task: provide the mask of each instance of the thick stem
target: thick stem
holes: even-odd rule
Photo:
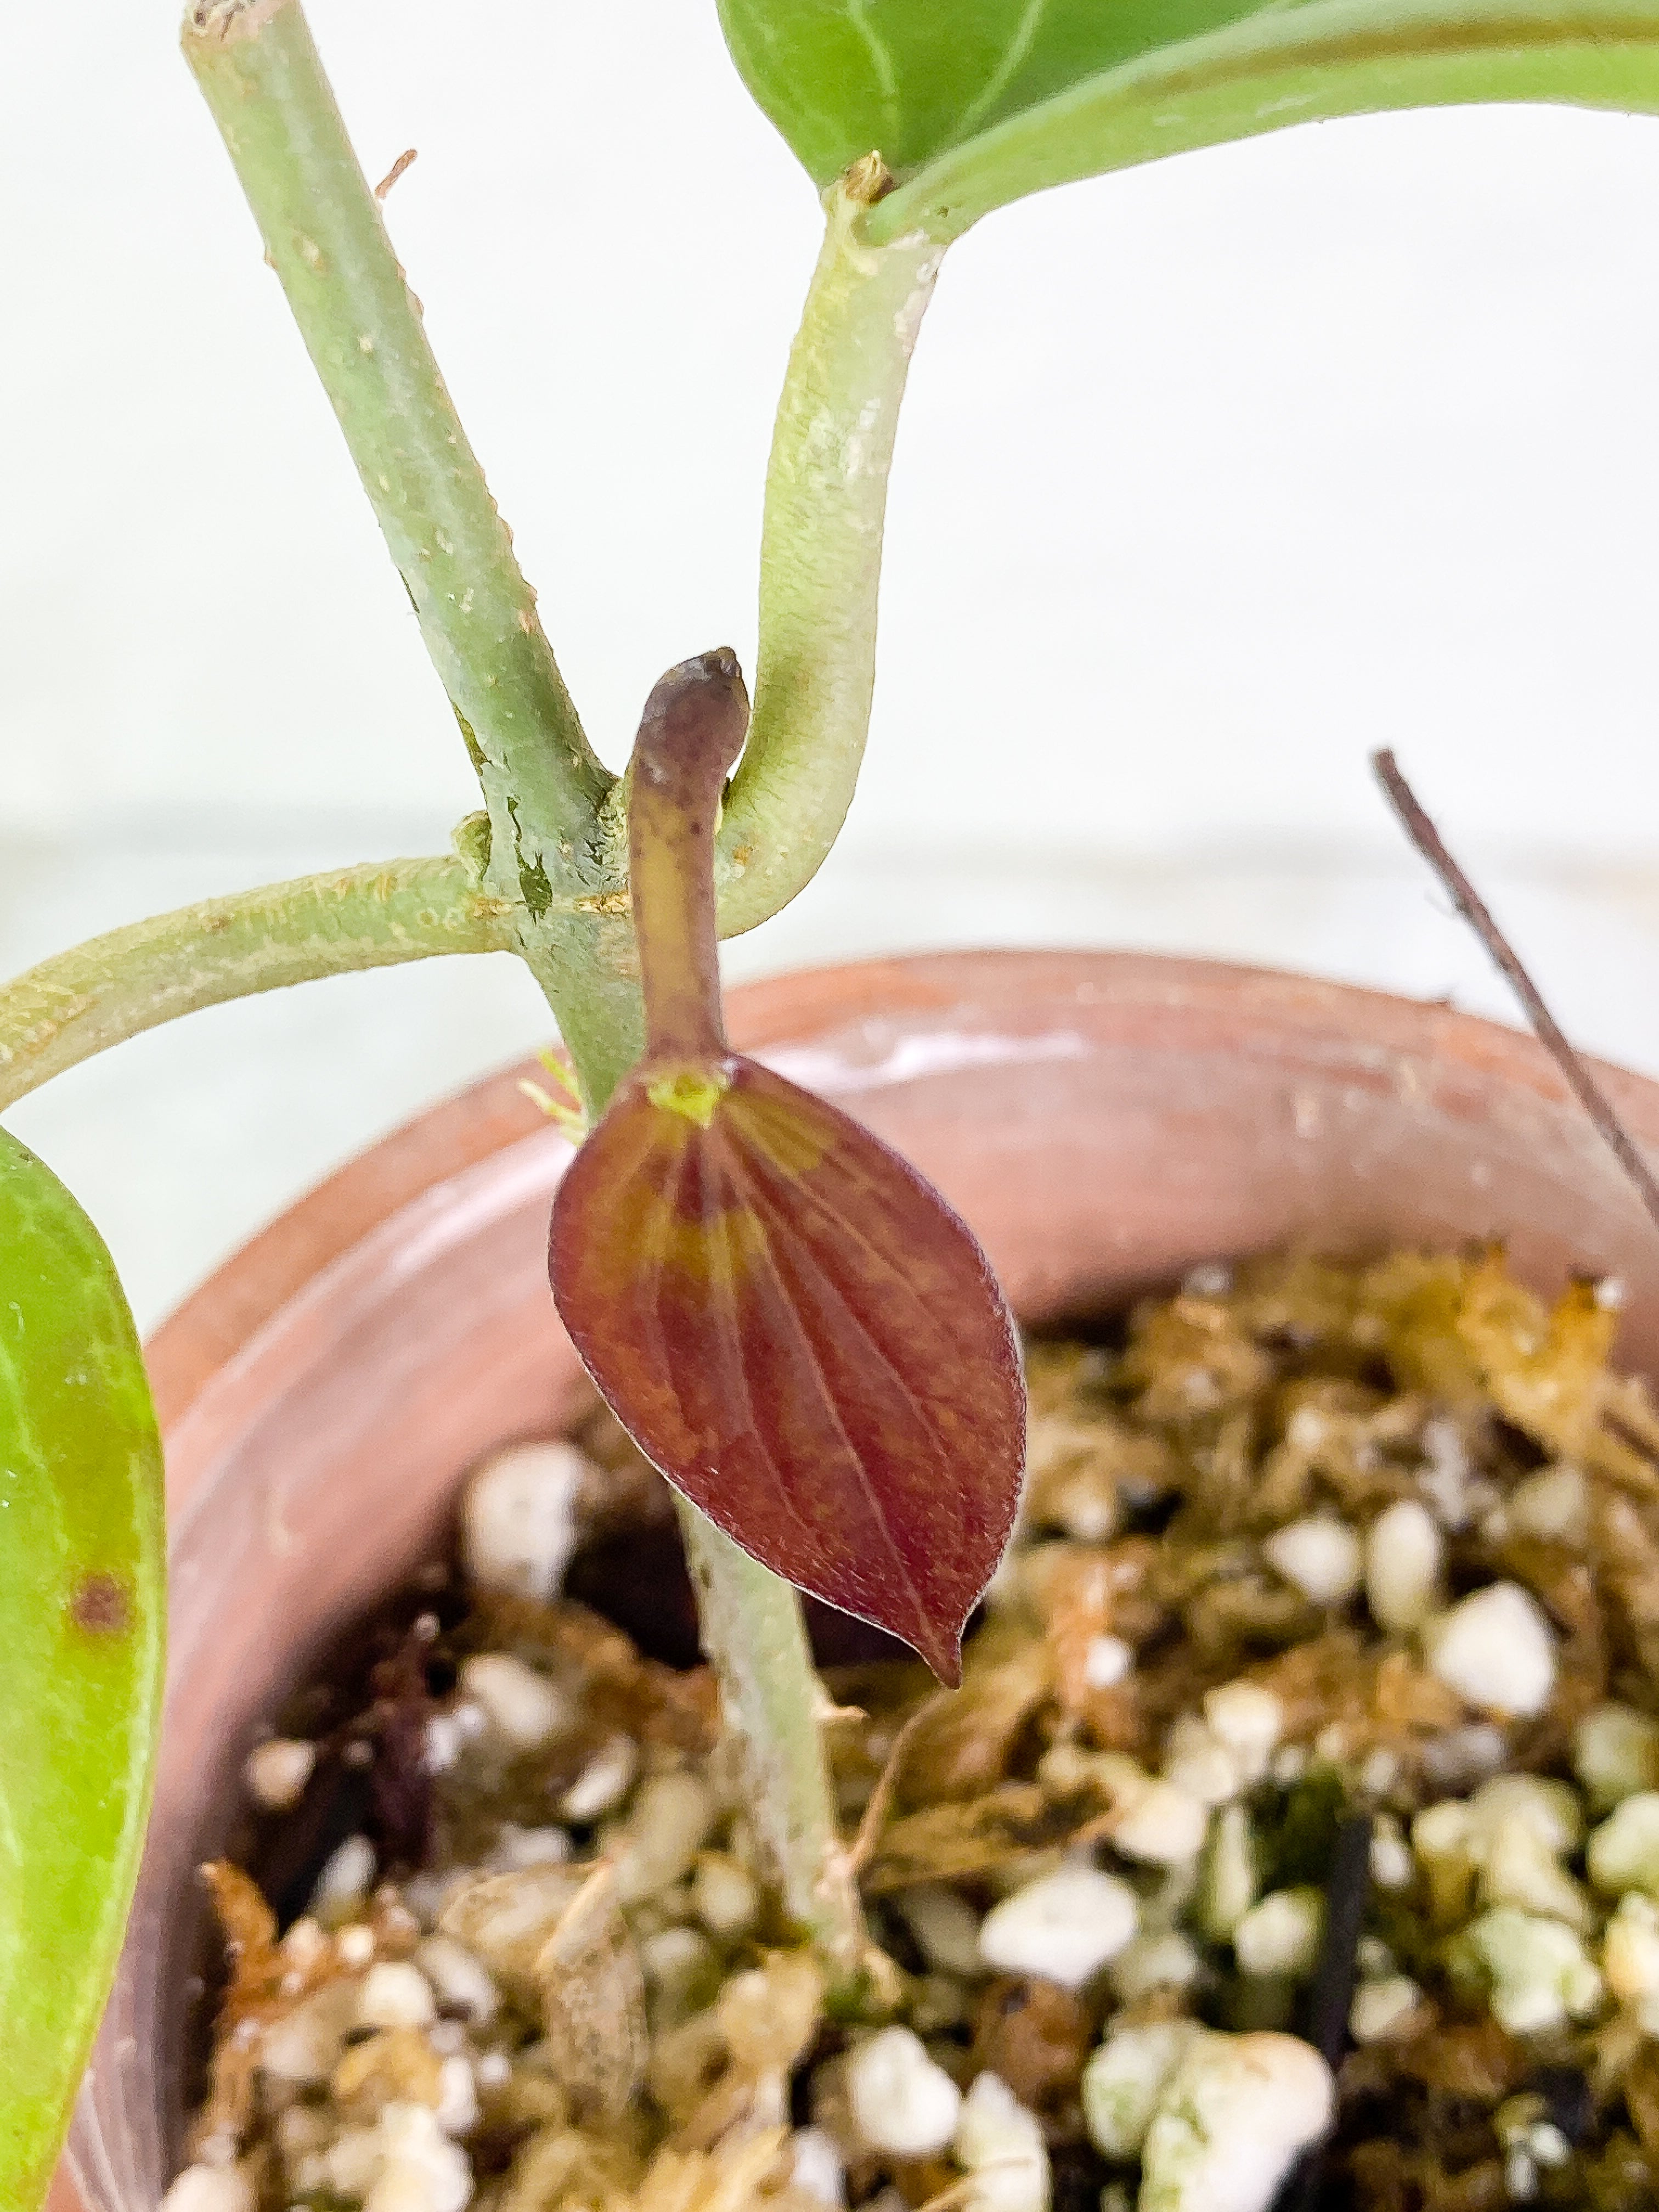
[[[447,954],[518,950],[500,902],[483,892],[461,860],[447,857],[387,862],[290,882],[204,902],[112,932],[44,962],[0,988],[0,1110],[76,1063],[129,1037],[204,1006],[325,976]]]
[[[753,715],[744,755],[731,786],[720,842],[720,927],[724,936],[750,929],[785,905],[814,875],[833,844],[850,805],[865,747],[873,693],[878,586],[889,469],[911,354],[944,249],[918,234],[878,247],[860,240],[858,219],[891,182],[874,155],[853,166],[829,196],[827,232],[792,354],[779,409],[767,482],[761,561],[759,647]]]
[[[681,1528],[698,1602],[703,1643],[716,1668],[727,1725],[741,1741],[748,1773],[750,1802],[763,1844],[777,1869],[782,1903],[790,1918],[811,1936],[842,1990],[853,1990],[869,1948],[852,1862],[840,1836],[822,1741],[823,1693],[815,1673],[799,1593],[751,1558],[686,1500],[677,1500]]]
[[[629,958],[619,877],[603,860],[594,823],[611,780],[589,750],[495,502],[447,392],[375,200],[357,161],[298,0],[198,0],[185,22],[184,50],[222,134],[276,273],[413,604],[427,648],[465,735],[489,807],[492,835],[486,885],[514,910],[522,951],[549,995],[568,1043],[607,1026],[605,1002],[626,983]]]

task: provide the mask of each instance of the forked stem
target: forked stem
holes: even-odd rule
[[[488,802],[489,834],[483,874],[552,1006],[594,1115],[646,1047],[639,967],[612,782],[588,749],[502,524],[455,412],[296,0],[194,0],[184,42],[422,625],[422,636],[464,732]],[[884,479],[905,363],[938,257],[935,248],[855,248],[850,223],[878,181],[871,170],[852,198],[838,200],[783,400],[769,494],[763,601],[763,700],[751,775],[734,787],[731,870],[740,880],[728,927],[751,927],[792,896],[828,850],[847,809],[867,725]],[[866,1944],[855,1892],[842,1856],[817,1712],[818,1695],[797,1594],[692,1514],[686,1544],[703,1601],[703,1634],[750,1768],[755,1817],[791,1914],[812,1933],[838,1981],[846,1982]],[[679,885],[679,924],[661,937],[665,999],[702,1010],[694,1036],[707,1044],[711,934],[697,904]]]

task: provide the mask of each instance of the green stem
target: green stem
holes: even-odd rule
[[[320,977],[442,955],[518,949],[498,902],[482,891],[463,860],[447,856],[371,865],[203,902],[108,933],[42,963],[0,988],[0,1110],[80,1061],[129,1037],[203,1007]]]
[[[855,163],[828,196],[828,228],[785,378],[769,470],[761,555],[759,651],[750,738],[728,795],[720,842],[720,923],[722,935],[738,934],[770,917],[806,884],[830,851],[850,805],[865,747],[873,693],[878,586],[889,468],[912,350],[944,248],[916,234],[877,247],[861,238],[859,222],[891,183],[877,157]]]
[[[546,993],[595,1115],[644,1047],[638,964],[621,858],[625,837],[617,793],[587,747],[497,513],[444,386],[378,210],[352,149],[297,0],[198,0],[185,23],[185,49],[221,130],[284,289],[418,616],[426,644],[460,722],[487,798],[489,835],[483,882],[509,915],[520,948]],[[787,1908],[818,1938],[837,1980],[845,1980],[865,1941],[851,1879],[845,1872],[817,1719],[818,1696],[797,1595],[692,1514],[686,1542],[704,1599],[704,1636],[752,1771],[756,1822],[776,1865]],[[860,719],[850,761],[830,776],[828,802],[784,790],[791,769],[810,786],[811,732],[781,754],[758,804],[738,796],[739,817],[776,841],[780,807],[817,804],[821,845],[799,881],[813,872],[843,813],[864,732]],[[865,341],[852,334],[836,354],[831,300],[829,329],[801,357],[823,379],[855,372]],[[768,912],[790,895],[787,847],[754,873]],[[857,288],[863,261],[897,270],[908,249],[859,257],[848,251],[830,294]],[[832,549],[841,577],[869,494],[860,485]],[[795,518],[793,560],[810,567],[818,520],[810,506]],[[884,475],[891,431],[877,423],[864,450]],[[823,690],[793,678],[775,686],[774,722],[788,709],[787,693]],[[796,627],[815,616],[800,592],[781,592]],[[836,466],[850,483],[864,465],[846,441]],[[872,316],[896,312],[879,283],[870,286]],[[873,641],[873,569],[861,649]],[[834,609],[839,580],[818,594],[817,614]]]
[[[677,1500],[683,1537],[696,1595],[703,1643],[716,1668],[727,1725],[742,1744],[749,1782],[748,1797],[763,1845],[777,1870],[782,1903],[789,1918],[807,1933],[827,1963],[837,1990],[853,1992],[869,1946],[853,1869],[840,1836],[822,1740],[822,1716],[827,1700],[817,1679],[798,1591],[757,1562],[686,1500]]]
[[[611,1001],[627,991],[629,961],[621,877],[603,855],[595,823],[612,781],[588,747],[497,508],[446,388],[374,196],[357,161],[298,0],[198,0],[185,21],[184,50],[221,131],[294,315],[413,604],[427,648],[461,726],[483,788],[492,833],[485,884],[514,913],[520,948],[548,995],[573,1054],[608,1028]]]

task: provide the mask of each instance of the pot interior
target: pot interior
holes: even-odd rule
[[[781,1072],[831,1097],[915,1161],[976,1229],[1026,1322],[1109,1308],[1202,1261],[1295,1244],[1336,1256],[1502,1237],[1519,1274],[1550,1292],[1572,1271],[1620,1274],[1627,1288],[1622,1363],[1659,1368],[1659,1244],[1613,1163],[1529,1042],[1439,1009],[1245,970],[1123,956],[1012,954],[878,963],[733,994],[734,1032]],[[552,1311],[545,1279],[546,1216],[568,1147],[526,1111],[501,1147],[478,1159],[463,1103],[428,1119],[444,1131],[424,1188],[357,1237],[228,1352],[168,1430],[173,1515],[171,1682],[155,1818],[127,1948],[59,2183],[100,2212],[150,2212],[171,2170],[181,2118],[185,1984],[202,1926],[192,1870],[223,1836],[249,1735],[322,1644],[430,1548],[464,1469],[496,1443],[559,1427],[580,1398],[579,1368]],[[1617,1092],[1638,1134],[1659,1142],[1659,1090],[1626,1077]],[[367,1156],[322,1197],[352,1217],[340,1192],[407,1137]]]

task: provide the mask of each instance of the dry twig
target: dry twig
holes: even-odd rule
[[[952,1698],[952,1692],[939,1691],[929,1697],[904,1723],[896,1735],[875,1788],[865,1808],[857,1833],[847,1854],[848,1868],[854,1876],[863,1871],[880,1843],[904,1761],[922,1723]]]
[[[417,149],[411,147],[403,150],[386,173],[374,189],[374,197],[377,203],[383,204],[389,192],[417,157]]]
[[[1391,750],[1372,755],[1372,764],[1382,787],[1413,845],[1433,869],[1515,992],[1534,1031],[1553,1060],[1568,1086],[1621,1165],[1655,1224],[1659,1229],[1659,1184],[1613,1103],[1559,1025],[1531,977],[1400,771]]]

